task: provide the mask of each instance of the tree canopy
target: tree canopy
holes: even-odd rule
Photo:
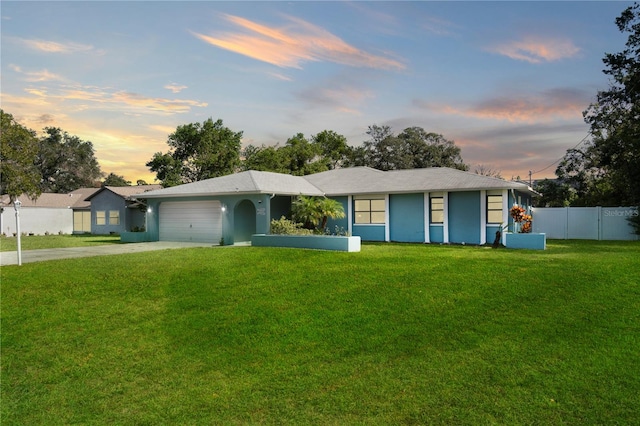
[[[105,179],[102,184],[102,186],[112,186],[117,187],[130,186],[132,182],[127,180],[123,177],[125,176],[118,175],[112,172],[105,178]]]
[[[459,147],[439,134],[427,132],[422,127],[410,127],[403,130],[400,134],[396,135],[389,126],[371,125],[368,129],[367,133],[371,138],[364,142],[361,149],[356,149],[352,156],[352,164],[366,166],[386,171],[391,170],[434,167],[448,167],[463,170],[468,170],[468,166],[463,162]]]
[[[82,187],[90,187],[101,177],[102,173],[94,152],[93,144],[88,141],[84,141],[77,136],[71,135],[59,128],[47,126],[44,130],[44,136],[40,138],[38,152],[35,160],[35,164],[41,175],[40,190],[44,192],[66,193]]]
[[[240,167],[240,156],[241,140],[243,132],[235,132],[223,125],[223,121],[219,119],[215,122],[210,118],[201,123],[192,123],[178,126],[175,132],[169,135],[167,142],[170,148],[167,153],[157,152],[146,165],[151,171],[156,173],[156,177],[165,187],[202,180],[234,173]]]
[[[568,150],[556,171],[560,185],[569,185],[572,197],[568,200],[571,205],[640,205],[640,123],[640,7],[637,3],[624,10],[615,22],[620,32],[627,35],[626,47],[619,53],[607,53],[603,59],[606,68],[603,72],[610,77],[608,90],[598,91],[596,101],[583,113],[585,122],[589,124],[591,139],[579,148]]]
[[[41,176],[35,164],[36,157],[38,153],[38,142],[35,132],[19,124],[10,114],[0,110],[0,186],[1,194],[8,194],[12,201],[24,193],[35,199],[42,192],[40,186]]]

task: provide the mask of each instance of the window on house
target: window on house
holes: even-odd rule
[[[121,213],[117,210],[113,211],[112,209],[110,212],[109,210],[109,225],[119,225],[120,223],[120,217],[119,213]]]
[[[96,225],[106,225],[106,212],[104,211],[96,211]]]
[[[354,202],[355,224],[385,224],[385,213],[386,209],[385,204],[385,198],[383,194],[379,196],[356,196]]]
[[[503,204],[502,195],[487,195],[487,223],[502,223],[503,219]]]
[[[444,201],[443,197],[439,196],[430,197],[430,223],[444,223]]]

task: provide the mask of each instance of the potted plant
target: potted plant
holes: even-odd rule
[[[546,235],[543,233],[532,233],[532,216],[527,213],[526,209],[516,204],[510,210],[510,216],[512,217],[514,224],[514,232],[508,232],[506,235],[506,247],[512,248],[531,249],[535,249],[542,250],[546,249]]]

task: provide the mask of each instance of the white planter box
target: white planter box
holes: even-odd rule
[[[353,252],[359,252],[361,249],[361,240],[359,236],[331,236],[309,235],[278,235],[254,234],[251,240],[252,246],[265,247],[284,247],[299,248]]]

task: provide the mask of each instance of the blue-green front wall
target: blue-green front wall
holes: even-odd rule
[[[454,243],[458,243],[479,244],[481,235],[480,227],[481,225],[481,191],[466,191],[464,192],[450,192],[448,196],[449,242]]]
[[[159,238],[159,226],[158,217],[159,207],[162,202],[218,200],[228,208],[223,215],[223,237],[226,245],[247,240],[251,234],[268,234],[271,220],[290,215],[292,196],[272,196],[265,194],[255,195],[238,195],[219,197],[189,197],[148,200],[152,212],[147,214],[147,228],[150,240],[156,242]],[[352,236],[360,236],[363,241],[425,242],[425,222],[429,216],[425,209],[423,193],[389,195],[388,216],[388,227],[384,224],[367,225],[349,224],[349,216],[353,217],[353,201],[349,206],[349,196],[333,197],[341,203],[346,213],[351,209],[351,215],[347,214],[342,219],[329,219],[328,224],[329,230],[334,231],[336,227],[345,231],[350,230]],[[448,192],[448,242],[456,243],[481,244],[481,201],[482,193],[478,191]],[[445,242],[445,227],[441,225],[429,225],[429,241],[435,243]],[[525,194],[508,192],[508,208],[517,202],[526,207],[531,206],[531,198]],[[486,242],[491,244],[500,225],[488,224],[486,228]]]
[[[481,226],[482,215],[481,208],[483,204],[482,197],[487,195],[480,191],[460,191],[456,192],[448,192],[448,240],[444,237],[445,227],[441,224],[427,224],[429,214],[425,210],[424,193],[406,194],[389,194],[388,235],[385,225],[351,225],[351,235],[360,236],[363,241],[383,241],[412,242],[425,242],[425,226],[428,226],[429,242],[436,243],[444,242],[473,244],[490,243],[494,241],[496,231],[502,229],[500,224],[486,224],[484,239],[482,239]],[[519,203],[526,208],[531,205],[531,197],[526,194],[508,191],[507,202],[508,209],[515,203]],[[336,226],[347,229],[349,224],[347,217],[343,219],[329,221],[330,231]],[[343,206],[346,213],[350,208],[353,216],[353,203],[349,206],[348,197],[335,197]],[[512,227],[511,221],[507,211],[508,221]]]
[[[223,213],[222,226],[222,234],[225,244],[232,244],[236,242],[249,241],[252,234],[265,234],[269,233],[271,218],[278,219],[282,216],[289,214],[291,207],[291,196],[272,196],[264,194],[257,194],[253,195],[237,195],[217,197],[177,197],[162,199],[149,199],[148,204],[152,211],[147,214],[147,228],[150,241],[159,241],[159,222],[158,213],[162,202],[196,201],[219,200],[221,204],[225,206],[227,210]]]
[[[408,242],[424,242],[425,236],[425,229],[424,196],[421,192],[420,194],[392,194],[389,198],[389,236],[391,241]]]

